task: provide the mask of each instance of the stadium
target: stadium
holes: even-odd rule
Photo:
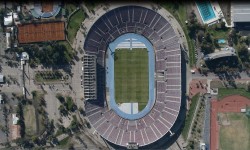
[[[131,143],[137,145],[141,148],[144,148],[155,143],[165,137],[171,137],[175,132],[179,130],[182,123],[179,118],[180,112],[183,107],[182,74],[182,67],[181,50],[178,37],[170,23],[166,19],[156,12],[150,9],[139,6],[122,6],[109,11],[100,17],[91,27],[85,39],[84,48],[87,57],[92,56],[96,56],[96,69],[84,67],[84,84],[93,77],[96,79],[96,83],[87,84],[84,88],[84,94],[92,91],[96,91],[94,98],[88,98],[85,102],[85,108],[86,114],[93,128],[105,139],[110,143],[121,148],[128,147]],[[96,89],[92,87],[96,84]]]

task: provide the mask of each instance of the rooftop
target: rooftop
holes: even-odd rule
[[[0,83],[3,83],[4,81],[4,76],[0,74]]]
[[[235,51],[233,47],[229,47],[225,48],[222,50],[221,51],[209,54],[204,57],[205,60],[212,60],[218,58],[230,56],[236,56],[236,55]]]
[[[235,22],[250,22],[250,3],[246,1],[244,2],[245,1],[238,2],[238,1],[236,2],[231,2],[231,11],[232,21]]]

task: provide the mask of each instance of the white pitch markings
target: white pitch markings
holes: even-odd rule
[[[171,115],[172,115],[176,117],[177,116],[165,110],[162,110],[165,112],[170,114]]]
[[[161,18],[161,16],[160,16],[153,26],[152,28],[154,28],[157,23],[158,23]]]
[[[100,110],[96,112],[91,114],[91,115],[88,116],[90,117],[96,114],[101,112],[101,110]]]
[[[179,90],[177,89],[165,89],[168,90]],[[180,88],[179,87],[179,89],[180,89]]]
[[[147,9],[143,22],[144,24],[145,20],[145,19],[147,15],[148,11]]]
[[[174,54],[170,55],[167,55],[167,57],[171,56],[169,57],[174,56],[180,56],[180,54]]]
[[[133,142],[135,142],[135,131],[133,131]]]
[[[168,79],[180,79],[180,75],[179,77],[175,77],[169,78],[171,77],[165,77]]]
[[[157,15],[155,13],[155,15],[151,21],[149,25],[150,28],[151,25],[153,21],[154,23],[154,20]]]
[[[168,66],[165,68],[176,68],[181,66]],[[169,78],[168,77],[168,79],[169,79]]]
[[[162,29],[165,29],[163,28],[169,24],[165,24],[157,33],[161,32]]]
[[[122,131],[122,135],[121,139],[120,144],[121,145],[123,137],[124,131],[123,129]]]
[[[153,132],[156,137],[159,138],[151,126],[150,127],[150,128]]]
[[[174,36],[169,38],[165,40],[162,41],[165,42],[171,39],[176,37],[176,35]]]
[[[105,121],[106,123],[106,119],[104,119],[104,121],[95,128],[98,129]]]
[[[179,98],[181,97],[169,96],[166,95],[165,97],[175,98]]]
[[[107,139],[108,139],[114,128],[114,126],[112,126],[112,129],[107,137]]]
[[[142,130],[140,130],[143,141],[143,142],[145,146],[145,142],[142,132]]]
[[[97,107],[96,108],[90,111],[91,112],[95,111],[96,110],[101,108]],[[101,111],[100,109],[98,112],[97,110],[94,114],[93,112],[91,115],[88,116],[91,116]]]
[[[144,119],[142,119],[145,125],[147,126],[146,121],[145,123]]]
[[[119,21],[116,14],[116,11],[114,11],[116,19],[119,25]]]
[[[118,138],[121,130],[119,128],[119,131],[116,138],[115,143],[117,143]]]
[[[161,118],[168,123],[173,126],[173,124],[168,121],[160,115]]]
[[[165,31],[158,35],[161,36],[162,35],[170,29],[172,27],[167,28],[169,29],[163,30]]]
[[[169,109],[173,111],[178,112],[178,111],[171,108],[165,106],[165,108]]]
[[[151,117],[151,114],[149,114],[149,117],[153,120],[155,119]]]
[[[131,141],[131,137],[132,139],[131,135],[132,137],[131,131],[129,131],[130,135],[129,141]]]
[[[169,127],[164,123],[160,120],[158,121],[162,124],[169,130]]]
[[[149,141],[149,139],[146,131],[144,127],[144,131],[146,135],[147,140]]]
[[[153,125],[156,129],[161,136],[162,134],[159,130],[155,125],[154,123]]]
[[[181,102],[175,101],[167,100],[163,100],[166,101],[175,103],[179,103]]]
[[[107,131],[108,131],[111,126],[111,124],[109,124],[109,126],[106,131],[105,131],[103,135],[105,135]]]
[[[118,124],[118,126],[119,126],[122,119],[121,117]]]

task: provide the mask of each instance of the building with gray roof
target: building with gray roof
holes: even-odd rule
[[[250,2],[246,1],[241,1],[243,2],[231,2],[231,24],[234,26],[232,27],[243,28],[249,28],[250,30]]]

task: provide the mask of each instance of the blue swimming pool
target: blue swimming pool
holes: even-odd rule
[[[226,40],[224,39],[218,39],[218,43],[221,44],[225,44],[226,42]]]
[[[210,1],[206,1],[208,0],[204,1],[196,1],[197,6],[203,21],[204,22],[205,22],[212,19],[216,17],[213,9],[210,3]]]

